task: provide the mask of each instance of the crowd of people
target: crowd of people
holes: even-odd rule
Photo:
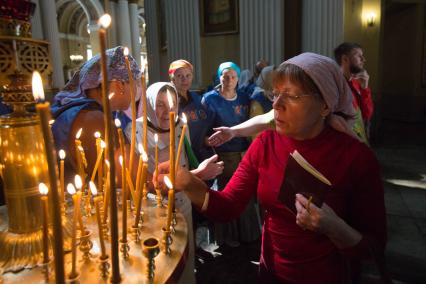
[[[347,283],[359,270],[360,260],[382,254],[386,243],[386,225],[383,190],[378,163],[368,144],[368,130],[373,111],[371,92],[368,87],[369,76],[363,67],[365,61],[361,46],[345,42],[335,49],[335,60],[313,53],[303,53],[275,66],[261,59],[256,65],[252,76],[249,70],[242,70],[233,62],[224,62],[219,65],[216,74],[219,84],[204,94],[191,91],[195,66],[182,58],[171,63],[169,69],[170,82],[154,82],[146,90],[147,98],[148,130],[149,181],[154,175],[154,134],[158,135],[160,175],[168,174],[170,127],[167,93],[172,95],[173,109],[178,115],[176,122],[176,146],[181,135],[185,135],[185,146],[180,159],[176,184],[176,206],[183,214],[189,226],[189,256],[180,283],[194,283],[194,269],[193,210],[213,221],[214,240],[220,245],[238,246],[242,242],[252,242],[262,237],[262,249],[259,268],[259,278],[262,283]],[[80,138],[84,149],[96,149],[93,133],[97,131],[104,135],[100,86],[101,82],[100,60],[99,54],[84,64],[60,93],[55,96],[52,111],[55,121],[52,128],[57,149],[65,149],[71,155],[67,160],[68,172],[75,173],[76,163],[74,139],[80,128],[85,128]],[[130,85],[122,47],[107,50],[108,64],[108,89],[115,94],[110,98],[111,110],[120,121],[127,140],[126,149],[129,154],[131,137],[130,90],[136,94],[140,116],[141,73],[135,60],[129,56],[134,85]],[[288,210],[278,197],[286,177],[286,168],[289,155],[297,150],[305,159],[331,182],[332,186],[321,205],[316,205],[302,194],[295,194],[296,215]],[[86,151],[87,172],[91,172],[96,160],[96,151]],[[188,121],[188,132],[181,133],[182,122],[180,118],[184,112]],[[138,122],[136,140],[142,142],[142,123]],[[136,159],[132,174],[135,178]],[[160,177],[158,186],[164,186]]]

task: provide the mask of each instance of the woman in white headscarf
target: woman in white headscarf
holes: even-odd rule
[[[194,204],[208,217],[217,221],[228,221],[239,216],[251,198],[256,195],[265,211],[263,228],[259,275],[261,283],[350,283],[349,264],[374,255],[376,259],[383,256],[386,242],[386,222],[383,187],[378,163],[372,151],[355,137],[350,128],[354,112],[351,101],[352,95],[339,68],[332,59],[312,53],[304,53],[283,63],[278,67],[273,81],[275,130],[263,131],[251,145],[236,171],[224,190],[220,192],[210,190],[194,176],[183,170],[178,171],[180,178],[175,186],[176,190],[183,190]],[[290,181],[295,181],[295,188],[305,185],[309,193],[318,188],[301,179],[296,179],[294,174],[286,171],[291,162],[290,155],[297,150],[314,168],[332,183],[324,194],[323,203],[309,200],[302,194],[289,193],[289,200],[286,204],[279,196],[288,194]],[[165,174],[168,170],[167,165],[162,165],[159,171]]]
[[[158,159],[160,163],[169,160],[170,142],[170,125],[169,112],[173,111],[178,114],[177,95],[177,91],[171,83],[165,82],[158,82],[153,84],[147,89],[148,145],[148,180],[151,180],[155,169],[155,142],[154,135],[158,134]],[[194,246],[191,203],[187,196],[182,192],[175,193],[175,205],[179,212],[183,214],[187,223],[188,230],[189,252],[187,261],[179,283],[195,283],[194,272]],[[187,150],[183,149],[179,162],[180,166],[189,170],[198,177],[203,180],[209,180],[214,178],[223,171],[223,162],[217,162],[217,154],[205,160],[195,169],[189,169],[187,155],[187,151],[191,149],[187,147]],[[177,149],[180,136],[181,136],[182,125],[181,121],[178,117],[175,123],[176,134],[175,149]],[[138,121],[137,126],[137,142],[142,144],[143,123]],[[171,110],[166,93],[169,93],[173,102],[173,106]],[[189,133],[185,132],[186,138],[189,142]],[[130,137],[131,133],[126,131],[126,136]]]

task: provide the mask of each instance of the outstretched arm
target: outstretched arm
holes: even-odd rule
[[[213,128],[216,132],[209,137],[206,142],[208,146],[217,147],[227,142],[235,137],[246,137],[251,136],[266,129],[269,127],[274,115],[273,110],[262,115],[258,115],[238,125],[231,127],[223,127]]]

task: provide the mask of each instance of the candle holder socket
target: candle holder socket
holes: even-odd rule
[[[126,240],[121,239],[120,242],[120,251],[122,254],[123,259],[127,260],[129,258],[129,254],[130,246],[128,245],[128,241]]]
[[[101,277],[105,279],[108,278],[110,265],[109,260],[109,256],[107,255],[103,256],[105,257],[100,256],[99,259],[99,268]]]
[[[80,238],[80,244],[79,248],[82,253],[83,253],[82,260],[85,261],[89,261],[92,256],[90,253],[91,248],[92,250],[93,244],[91,240],[90,239],[91,234],[92,236],[92,232],[89,230],[85,230],[82,234]]]
[[[171,251],[171,249],[170,247],[173,241],[172,236],[171,238],[171,233],[170,228],[168,231],[167,229],[163,227],[162,230],[163,235],[162,239],[163,251],[166,255],[170,255]]]
[[[155,238],[151,237],[149,238],[144,240],[142,246],[142,252],[145,257],[148,258],[147,270],[146,275],[148,279],[154,279],[155,271],[155,262],[154,258],[159,254],[160,250],[159,240]]]
[[[139,244],[141,240],[140,237],[141,231],[140,233],[140,228],[139,226],[135,226],[133,225],[131,229],[132,234],[134,239],[134,242]]]

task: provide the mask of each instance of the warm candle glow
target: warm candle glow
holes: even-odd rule
[[[123,165],[123,157],[121,154],[119,157],[119,162],[122,167]]]
[[[172,96],[169,90],[167,88],[167,97],[170,110],[172,110],[174,105],[173,102]]]
[[[98,139],[99,137],[100,139],[101,135],[99,131],[97,131],[94,133],[94,137]]]
[[[102,149],[105,149],[106,147],[106,143],[102,140],[101,139],[101,144],[100,145]]]
[[[53,125],[55,121],[56,120],[53,119],[49,120],[49,125]]]
[[[116,118],[114,121],[115,124],[117,128],[120,128],[121,127],[121,123],[119,119]]]
[[[47,195],[48,191],[48,187],[43,183],[40,183],[39,186],[39,190],[40,194],[45,195]]]
[[[182,122],[185,124],[187,124],[187,119],[185,113],[182,113]]]
[[[142,145],[142,144],[139,143],[138,146],[139,153],[141,154],[143,162],[146,162],[144,163],[148,162],[148,158],[147,154]]]
[[[109,169],[110,165],[110,164],[108,160],[105,160],[105,163]]]
[[[75,175],[75,187],[79,190],[81,190],[82,186],[82,180],[80,176],[81,175]]]
[[[128,56],[129,55],[129,51],[128,47],[124,47],[124,48],[123,52],[124,56]]]
[[[170,189],[171,189],[173,188],[172,183],[169,178],[168,176],[164,176],[164,182],[166,186]]]
[[[62,149],[60,149],[59,154],[60,159],[63,160],[64,160],[66,156],[66,152]]]
[[[105,14],[103,15],[99,18],[98,23],[103,27],[101,28],[107,29],[111,23],[112,19],[111,21],[111,16],[109,14]]]
[[[158,135],[156,132],[154,135],[154,140],[157,145],[158,142]]]
[[[43,101],[45,97],[44,94],[43,84],[42,81],[40,73],[38,71],[34,71],[33,73],[32,80],[32,91],[34,98],[36,101],[41,100]]]
[[[90,181],[89,184],[90,190],[93,196],[96,196],[97,194],[97,189],[95,184],[93,183],[95,182]]]
[[[81,137],[82,131],[84,129],[80,128],[77,132],[75,136],[76,139],[79,139]]]
[[[115,94],[113,91],[112,94],[111,92],[108,96],[108,98],[110,101]]]
[[[67,187],[67,191],[70,195],[74,195],[76,192],[76,190],[73,184],[72,183],[68,183]]]

